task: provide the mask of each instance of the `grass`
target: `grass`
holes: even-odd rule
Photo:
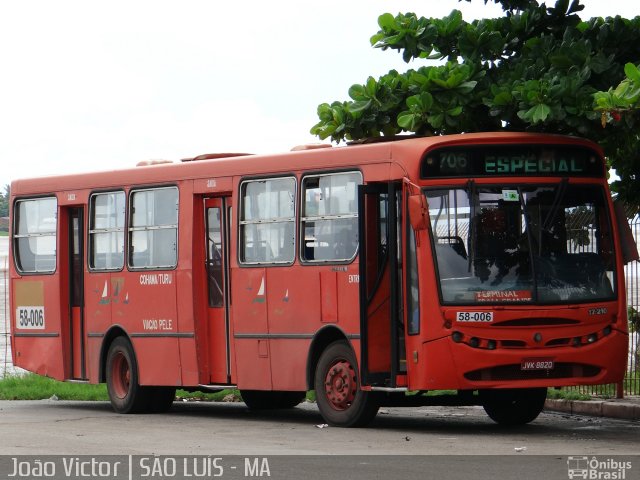
[[[0,400],[32,400],[47,399],[54,396],[61,400],[74,400],[107,401],[108,397],[107,390],[105,385],[95,385],[61,382],[42,376],[32,374],[9,376],[0,379]]]
[[[217,402],[226,401],[224,402],[233,401],[242,401],[239,390],[235,389],[225,389],[220,391],[207,393],[199,392],[188,392],[180,389],[176,391],[176,398],[189,401],[202,401]]]
[[[48,399],[54,396],[61,400],[104,401],[109,401],[106,385],[102,384],[96,385],[80,383],[61,382],[50,378],[32,374],[6,376],[0,379],[0,400],[35,400]],[[242,401],[240,391],[236,389],[227,389],[216,392],[205,393],[201,392],[190,392],[178,389],[176,393],[176,399],[190,401],[206,401],[213,402]],[[315,401],[315,392],[307,392],[308,401]]]
[[[0,377],[0,400],[32,400],[47,399],[54,396],[61,400],[105,401],[109,400],[105,384],[94,385],[81,383],[61,382],[45,377],[33,374]],[[226,389],[221,391],[208,393],[177,390],[176,397],[187,401],[209,401],[213,402],[228,401],[242,401],[240,391],[236,389]],[[593,387],[582,387],[582,391],[578,388],[548,389],[548,398],[555,399],[578,400],[591,400],[596,393],[588,389]],[[598,386],[597,396],[601,398],[615,397],[615,386],[611,386]],[[640,381],[640,371],[630,374],[625,380],[627,389],[631,390],[632,383],[637,386]],[[456,391],[432,391],[426,395],[452,394]],[[311,391],[307,393],[307,401],[315,403],[315,392]]]
[[[570,389],[562,388],[561,389],[549,388],[547,392],[547,398],[550,399],[576,400],[585,401],[591,400],[593,398],[589,395],[574,389]]]
[[[569,399],[586,400],[594,398],[599,399],[605,399],[616,398],[617,394],[617,384],[607,384],[605,385],[591,385],[576,387],[565,387],[560,390],[549,389],[550,394],[548,398],[562,398]],[[623,382],[623,390],[626,396],[638,395],[640,391],[640,370],[636,370],[632,372],[627,372]],[[561,395],[557,397],[551,396],[552,392],[558,392],[552,395]]]

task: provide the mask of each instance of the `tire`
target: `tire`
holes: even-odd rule
[[[249,390],[242,390],[241,395],[243,400],[248,407],[253,410],[291,409],[295,407],[306,398],[306,392],[290,391],[271,391]]]
[[[132,345],[125,337],[120,336],[113,341],[109,348],[106,363],[106,372],[107,388],[112,407],[117,413],[126,414],[145,412],[150,407],[150,399],[149,390],[139,385],[137,362]]]
[[[365,426],[373,420],[377,413],[379,406],[378,397],[372,392],[361,391],[356,358],[354,352],[346,341],[337,341],[330,344],[322,353],[317,364],[314,381],[317,404],[321,414],[327,423],[333,426],[348,427],[360,427]]]
[[[492,420],[501,425],[508,426],[512,426],[523,425],[531,422],[536,419],[543,409],[547,394],[547,388],[530,388],[532,389],[490,390],[482,390],[479,392],[482,405],[485,411]]]
[[[170,410],[173,404],[175,398],[176,388],[174,387],[142,387],[148,389],[148,393],[150,397],[149,410],[152,413],[164,413]]]

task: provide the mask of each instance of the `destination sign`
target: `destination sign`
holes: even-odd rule
[[[494,145],[484,146],[445,147],[427,153],[422,161],[421,178],[448,177],[507,176],[563,176],[600,177],[604,175],[602,160],[595,152],[585,147],[561,145]]]

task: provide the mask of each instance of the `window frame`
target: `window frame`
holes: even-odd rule
[[[149,186],[134,188],[129,191],[128,200],[126,211],[126,228],[127,234],[125,240],[126,261],[128,270],[134,271],[173,270],[177,268],[179,261],[179,224],[180,220],[179,216],[180,206],[180,190],[177,185],[159,185],[157,186]],[[132,257],[134,253],[134,247],[132,239],[132,235],[136,232],[146,232],[159,231],[162,230],[175,230],[175,264],[142,266],[136,266],[132,265]],[[175,190],[177,194],[176,211],[176,223],[172,224],[133,226],[134,217],[134,195],[145,192],[156,192],[161,190]]]
[[[288,266],[293,265],[296,259],[297,230],[296,226],[296,222],[298,210],[297,202],[298,194],[298,180],[295,174],[287,174],[278,176],[258,177],[243,179],[239,185],[238,195],[239,199],[237,213],[238,220],[237,241],[237,261],[239,266],[244,267],[283,266]],[[278,181],[281,180],[293,180],[293,215],[290,217],[272,217],[247,220],[243,219],[246,202],[246,185],[252,183],[261,182]],[[256,261],[247,261],[243,258],[244,252],[246,225],[265,225],[284,224],[290,222],[293,226],[293,252],[290,259],[284,260]]]
[[[88,204],[89,209],[87,231],[87,267],[90,272],[116,272],[124,270],[127,258],[128,222],[127,224],[128,199],[125,190],[109,190],[107,191],[97,191],[90,194]],[[123,240],[122,263],[120,267],[112,268],[97,268],[92,265],[93,251],[92,235],[108,233],[115,233],[121,231],[123,236]],[[95,206],[94,200],[97,196],[104,195],[116,195],[123,194],[124,203],[123,222],[122,227],[96,229],[92,228],[95,224],[94,220]]]
[[[58,225],[59,215],[58,208],[59,206],[56,194],[36,197],[28,197],[16,199],[13,205],[13,220],[11,240],[12,244],[12,258],[17,272],[21,275],[52,275],[56,273],[58,264]],[[17,232],[21,230],[18,228],[20,219],[19,210],[20,203],[35,201],[41,201],[44,200],[53,200],[55,204],[54,210],[55,214],[55,230],[42,232],[21,234]],[[55,245],[53,259],[53,269],[49,270],[23,270],[20,258],[20,249],[17,245],[18,240],[24,238],[28,239],[35,238],[42,238],[45,237],[53,237]],[[34,254],[34,266],[36,256]]]
[[[360,239],[358,238],[356,247],[352,256],[348,258],[314,259],[305,259],[304,254],[305,249],[304,240],[305,222],[314,221],[331,221],[347,219],[355,219],[355,232],[358,233],[358,212],[357,203],[358,199],[357,192],[357,187],[364,184],[364,177],[361,171],[356,169],[326,172],[311,172],[303,175],[300,180],[300,216],[298,226],[300,233],[299,245],[298,246],[299,253],[298,257],[301,264],[306,265],[316,265],[339,264],[343,265],[353,263],[358,256],[359,250]],[[356,183],[356,197],[355,195],[356,207],[355,212],[343,214],[317,215],[302,216],[305,209],[306,193],[305,181],[311,178],[316,178],[334,176],[354,175],[359,175],[359,183]]]

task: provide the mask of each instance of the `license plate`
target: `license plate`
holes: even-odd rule
[[[526,358],[521,360],[521,370],[550,370],[554,369],[554,360],[550,358]]]

